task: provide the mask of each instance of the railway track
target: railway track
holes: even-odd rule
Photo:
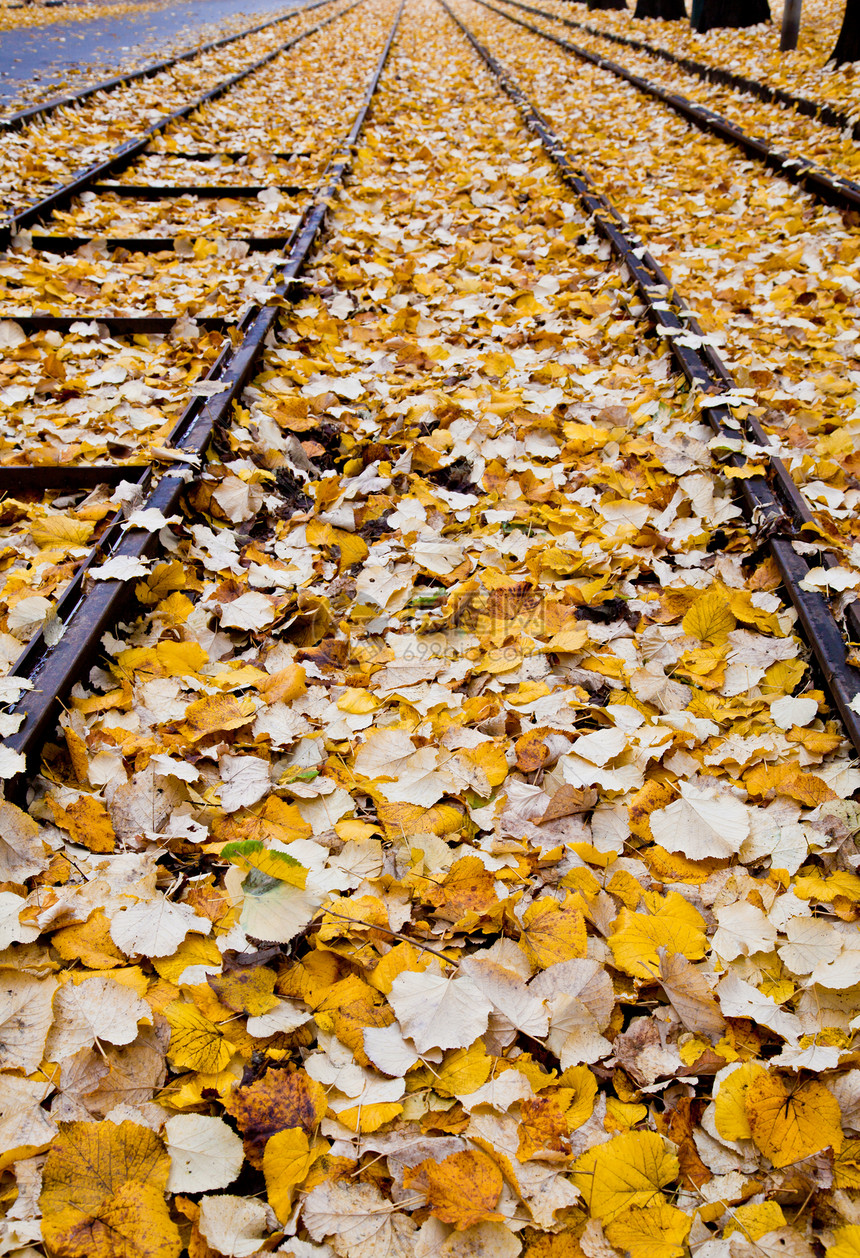
[[[633,37],[602,29],[587,22],[581,22],[566,15],[523,3],[519,0],[503,0],[510,6],[557,22],[586,34],[645,54],[649,57],[664,61],[704,81],[733,89],[769,104],[775,104],[841,132],[849,131],[854,139],[860,138],[860,126],[855,117],[827,102],[814,100],[719,66],[700,62],[693,58],[676,54],[670,50]]]
[[[31,490],[59,485],[66,491],[125,480],[135,497],[146,498],[147,508],[168,518],[175,511],[190,469],[199,463],[210,437],[230,409],[277,318],[281,300],[293,287],[324,220],[326,206],[343,178],[393,37],[393,29],[366,88],[343,84],[334,47],[346,39],[342,33],[309,51],[318,71],[307,76],[304,119],[297,110],[291,134],[284,132],[280,113],[271,115],[279,136],[300,142],[300,165],[307,178],[316,166],[316,186],[290,187],[286,196],[271,188],[278,202],[285,201],[290,212],[280,235],[241,237],[241,246],[264,252],[264,303],[247,303],[233,316],[233,343],[224,319],[193,322],[190,343],[208,370],[168,432],[160,422],[148,452],[155,462],[125,461],[115,467],[83,458],[74,464],[46,464],[28,433],[18,438],[23,457],[38,461],[19,472],[12,463],[6,467],[7,484],[22,484]],[[116,618],[129,587],[122,581],[104,581],[84,598],[83,590],[92,568],[107,557],[137,563],[157,548],[157,531],[125,530],[121,515],[108,521],[97,542],[65,588],[55,607],[57,643],[52,646],[50,629],[44,629],[31,640],[20,666],[36,689],[24,696],[25,721],[12,743],[30,755],[56,713],[56,705],[92,654],[102,633]],[[106,347],[123,357],[116,335],[134,341],[135,335],[158,336],[158,350],[149,369],[157,378],[188,345],[171,345],[166,335],[176,326],[176,316],[101,316],[88,323],[75,316],[24,316],[21,322],[10,319],[14,340],[29,335],[60,340],[62,332],[77,332],[92,359],[92,335],[99,323],[107,334]],[[193,113],[197,119],[181,137],[185,149],[208,138],[216,151],[238,129],[235,96],[224,115],[210,119],[197,111],[261,70],[262,66],[244,71],[158,124],[146,139],[133,141],[98,174],[127,169],[134,154],[144,152],[153,133],[159,135]],[[270,219],[272,213],[256,199],[260,189],[247,181],[247,170],[238,169],[244,183],[218,185],[218,189],[161,184],[157,204],[191,208],[191,227],[216,194],[221,212],[211,227],[229,247],[231,239],[231,207],[249,222],[249,200]],[[182,225],[166,238],[141,234],[121,242],[106,240],[104,247],[137,256],[161,255],[176,244]],[[28,223],[94,185],[96,174],[91,171],[84,182],[79,175],[25,216]],[[136,185],[116,185],[117,191],[102,191],[108,217],[116,213],[117,192],[127,192],[145,214],[154,190],[151,184],[139,198]],[[60,237],[59,249],[51,234],[32,239],[32,247],[58,251],[85,246],[97,236]],[[324,32],[358,6],[342,8],[288,42],[288,49]],[[326,142],[323,124],[336,125],[358,103],[358,111],[341,142]],[[358,62],[375,57],[374,44],[381,37],[372,27],[362,33],[368,44],[357,56]],[[91,219],[93,202],[84,202],[76,212]],[[315,153],[302,155],[302,149],[315,138]],[[178,160],[168,154],[160,158],[163,168]],[[281,244],[287,246],[283,258],[275,252]],[[147,453],[146,443],[137,442],[138,452]],[[285,62],[284,73],[291,77],[292,64]]]
[[[562,141],[505,69],[443,0],[439,0],[520,110],[529,128],[535,132],[567,185],[575,191],[595,227],[630,273],[652,322],[666,336],[678,369],[694,388],[715,396],[705,412],[716,438],[726,440],[726,451],[736,444],[739,431],[764,454],[766,474],[740,482],[747,517],[767,542],[855,749],[860,753],[860,714],[854,710],[860,690],[860,671],[849,662],[849,648],[824,596],[802,588],[815,564],[794,550],[793,542],[800,539],[802,526],[814,523],[814,514],[782,460],[769,452],[771,443],[766,432],[753,416],[746,416],[739,426],[729,402],[720,403],[719,394],[733,395],[738,386],[714,347],[696,344],[704,335],[688,304],[638,237],[632,234],[624,219],[566,152]],[[851,639],[860,642],[860,609],[853,601],[846,610]],[[744,467],[747,458],[736,452],[728,456],[729,466]],[[825,561],[836,568],[839,559],[831,554]]]
[[[185,62],[192,61],[211,51],[223,48],[256,34],[292,20],[312,4],[299,4],[294,11],[252,26],[230,35],[211,40],[182,53],[155,61],[131,71],[89,84],[75,91],[57,96],[11,113],[0,119],[0,128],[11,130],[20,130],[37,118],[42,118],[60,109],[68,108],[99,94],[110,92],[141,80],[150,78]]]
[[[632,71],[619,63],[533,24],[486,0],[481,0],[492,11],[538,36],[554,43],[576,58],[614,75],[637,90],[668,106],[695,127],[741,149],[745,155],[759,161],[769,169],[802,188],[824,203],[855,213],[860,212],[860,184],[823,166],[817,161],[798,153],[785,151],[784,144],[749,134],[740,123],[661,84]],[[854,145],[822,146],[839,159],[841,149],[846,150],[847,165],[852,172],[856,171],[857,158]],[[784,121],[777,117],[772,128],[774,135],[784,141]],[[744,112],[738,107],[737,112],[742,117]]]
[[[141,256],[162,255],[205,222],[205,206],[215,203],[214,230],[252,250],[271,252],[289,242],[287,271],[294,282],[317,235],[300,230],[323,193],[309,200],[310,187],[283,183],[271,190],[289,200],[291,218],[283,235],[237,235],[248,223],[248,210],[267,189],[242,171],[241,182],[230,185],[163,182],[171,162],[184,172],[212,159],[231,139],[222,132],[209,148],[204,147],[207,129],[217,128],[236,111],[234,100],[222,114],[191,125],[185,121],[224,97],[277,58],[356,8],[353,4],[336,11],[195,100],[164,116],[103,160],[14,217],[9,226],[10,238],[51,215],[58,225],[74,230],[29,233],[27,246],[60,255],[93,246]],[[47,625],[35,635],[13,671],[35,687],[21,697],[15,715],[24,719],[9,745],[19,767],[34,755],[56,713],[57,705],[94,654],[96,641],[116,618],[127,592],[127,583],[105,581],[84,597],[90,568],[109,558],[138,563],[155,553],[155,533],[124,533],[119,517],[102,531],[98,542],[66,586]],[[799,588],[814,563],[792,549],[805,527],[815,529],[815,516],[779,456],[770,453],[770,438],[754,417],[746,417],[746,439],[764,454],[767,475],[740,482],[746,510],[770,547],[852,740],[860,747],[860,722],[851,707],[857,692],[857,675],[849,665],[843,638],[822,594]],[[733,395],[738,385],[712,346],[690,347],[684,339],[703,339],[702,329],[657,262],[583,172],[575,171],[559,139],[472,33],[462,28],[541,137],[598,228],[633,276],[650,317],[668,339],[677,365],[693,388]],[[233,341],[226,339],[230,320],[206,315],[194,329],[205,333],[207,380],[169,432],[163,446],[155,445],[157,457],[199,459],[213,433],[222,425],[256,360],[276,309],[265,304],[244,311],[233,327]],[[139,495],[149,493],[148,507],[166,519],[176,511],[189,466],[158,476],[151,462],[81,462],[74,466],[10,463],[0,471],[7,485],[22,484],[32,492],[56,486],[86,488],[130,479]],[[174,317],[149,313],[100,317],[110,336],[165,335],[174,325]],[[16,324],[24,335],[61,335],[83,326],[77,315],[27,314]],[[705,414],[718,438],[737,442],[738,425],[728,406],[710,406]],[[134,235],[108,237],[104,234],[124,212],[145,226]],[[860,641],[860,617],[853,602],[846,609],[850,637]],[[568,50],[566,42],[513,18],[534,33]],[[170,234],[154,234],[167,204]],[[206,402],[206,382],[216,380],[217,399]],[[822,562],[833,569],[838,557],[825,551]],[[746,457],[735,453],[729,463],[742,468]],[[223,214],[225,198],[234,201],[233,214]],[[232,171],[237,150],[224,153]],[[164,145],[165,152],[152,152],[154,140]],[[484,7],[504,16],[503,11],[482,0]],[[271,294],[281,299],[283,286]]]
[[[110,1181],[124,1212],[78,1198],[56,1154],[85,1135],[89,1150],[144,1137],[177,1168],[200,1118],[231,1152],[145,1198],[162,1253],[239,1247],[287,1248],[506,1254],[588,1226],[619,1251],[668,1223],[680,1246],[731,1237],[752,1189],[792,1201],[795,1236],[845,1195],[809,1205],[807,1179],[840,1143],[838,1088],[852,1132],[854,881],[859,676],[822,594],[802,588],[812,555],[797,538],[805,506],[743,389],[637,231],[575,163],[563,130],[490,47],[499,30],[476,3],[367,1],[321,32],[302,64],[357,96],[351,122],[325,143],[325,168],[262,298],[221,345],[202,392],[162,442],[148,497],[119,489],[125,526],[110,520],[75,589],[1,685],[26,691],[3,715],[5,785],[30,816],[4,805],[6,826],[35,868],[3,894],[26,996],[56,955],[77,977],[50,994],[42,1049],[3,1044],[9,1080],[37,1088],[34,1149],[48,1146],[37,1220],[49,1249],[72,1252],[83,1227],[128,1229],[133,1194]],[[789,1163],[757,1128],[727,1175],[736,1137],[710,1115],[742,1054],[744,1088],[807,1089],[825,1120]],[[98,1024],[67,1066],[59,1037],[82,1034],[64,1011],[94,976],[102,1004],[123,994],[104,957],[150,998],[129,1033]],[[39,506],[33,539],[94,519],[110,499],[100,493]],[[71,336],[73,313],[2,331],[26,365],[36,338]],[[206,130],[234,152],[228,115],[202,115],[165,134],[185,152]],[[220,330],[184,317],[169,346],[193,359]],[[645,1190],[600,1197],[619,1163],[644,1166]],[[829,950],[809,968],[798,930],[826,933]],[[100,372],[132,354],[108,325]],[[678,1161],[701,1126],[693,1188]],[[148,353],[161,348],[158,323],[134,343]],[[335,33],[362,71],[335,62]]]
[[[184,120],[231,91],[275,58],[276,52],[149,127],[145,135],[127,142],[121,151],[16,217],[14,231],[22,231],[52,211],[61,224],[74,224],[79,234],[33,234],[32,246],[59,254],[91,245],[126,206],[151,229],[149,205],[160,211],[165,200],[182,228],[199,223],[206,204],[235,198],[236,221],[247,222],[249,204],[265,190],[257,183],[179,186],[162,182],[165,160],[189,164],[189,157],[143,156],[141,175],[132,162],[149,148],[154,137],[170,133],[170,144],[208,159],[209,151],[199,147],[208,128],[220,126],[218,117],[190,126]],[[205,319],[210,369],[199,395],[185,408],[156,457],[180,459],[177,469],[156,475],[151,463],[56,465],[41,463],[18,469],[13,462],[2,470],[11,486],[20,475],[31,489],[115,484],[130,477],[149,508],[165,520],[175,514],[190,467],[199,460],[214,432],[223,426],[276,320],[276,304],[249,309],[235,326],[233,343],[225,339],[225,320]],[[125,531],[119,517],[103,533],[59,599],[49,624],[34,636],[13,672],[34,687],[22,696],[14,714],[24,720],[8,744],[14,756],[32,759],[56,713],[58,703],[93,656],[102,633],[116,620],[128,590],[128,581],[101,581],[85,596],[90,570],[109,560],[131,565],[151,558],[157,548],[156,532]],[[848,664],[844,640],[822,594],[800,588],[814,563],[792,549],[804,526],[815,526],[815,516],[779,456],[770,453],[770,439],[754,417],[747,416],[740,430],[728,404],[710,406],[705,412],[717,438],[736,444],[738,431],[764,455],[766,474],[739,482],[747,513],[770,548],[852,741],[860,748],[860,720],[851,707],[858,689],[858,675]],[[695,317],[659,265],[587,176],[575,170],[560,139],[471,32],[451,13],[517,105],[620,260],[629,268],[650,318],[668,340],[677,366],[694,389],[734,396],[738,386],[715,350],[707,344],[698,349],[684,342],[704,338]],[[331,190],[320,190],[307,202],[311,189],[282,184],[277,191],[292,198],[304,195],[306,204],[293,200],[294,222],[283,238],[252,236],[242,240],[247,247],[270,251],[290,239],[288,258],[272,296],[279,300],[297,277],[319,232],[319,206]],[[173,325],[172,316],[105,317],[103,327],[116,335],[165,334]],[[173,222],[171,236],[141,234],[105,240],[105,247],[139,254],[162,253],[181,239]],[[30,315],[17,325],[25,335],[68,332],[79,324],[75,316]],[[352,11],[353,4],[289,40],[284,52]],[[860,641],[860,618],[853,603],[846,608],[851,636]],[[84,192],[93,199],[64,215],[56,210]],[[747,457],[734,452],[728,464],[742,468]],[[215,381],[212,401],[205,400],[208,381]],[[836,566],[838,557],[824,553],[825,565]],[[221,133],[218,144],[231,142]]]
[[[853,257],[853,226],[838,222],[829,211],[804,209],[802,219],[792,222],[791,197],[779,182],[769,192],[759,191],[752,168],[735,165],[716,137],[693,154],[684,151],[684,128],[667,126],[659,109],[646,110],[647,126],[633,139],[636,130],[620,119],[627,106],[626,87],[616,91],[598,69],[595,75],[587,69],[582,76],[588,86],[578,76],[550,81],[547,70],[542,74],[527,66],[520,47],[530,46],[534,34],[534,53],[545,36],[531,32],[517,48],[516,72],[533,80],[538,94],[546,99],[557,130],[573,131],[579,145],[587,137],[579,156],[605,172],[606,187],[617,189],[638,232],[649,242],[668,246],[674,255],[670,264],[676,280],[682,258],[691,258],[686,274],[715,266],[708,293],[696,279],[695,300],[698,308],[708,307],[707,332],[734,345],[734,353],[763,352],[768,359],[781,361],[778,370],[786,373],[786,389],[753,391],[763,409],[759,411],[772,445],[782,444],[783,456],[790,455],[784,435],[792,420],[779,412],[781,405],[795,411],[798,403],[791,396],[792,380],[799,379],[827,354],[847,358],[849,367],[855,356],[845,341],[838,340],[847,324],[814,310],[815,326],[820,327],[806,362],[790,350],[777,349],[778,339],[772,332],[773,314],[768,288],[735,290],[734,280],[742,273],[753,282],[746,260],[763,264],[795,231],[812,249],[836,231],[845,258]],[[722,192],[731,189],[731,195],[717,206],[725,211],[733,200],[737,209],[719,217],[726,253],[701,251],[692,220],[698,217],[702,198],[695,196],[695,167],[698,160],[725,174],[727,182],[719,184]],[[615,118],[618,133],[630,132],[626,140],[641,149],[642,176],[630,164],[619,177],[611,147],[606,161],[601,114],[605,109]],[[757,250],[744,221],[759,196],[770,206],[784,205],[787,218],[755,216],[755,227],[761,234]],[[811,297],[802,295],[806,286],[799,277],[792,277],[792,295],[783,307],[798,316]],[[794,479],[809,486],[807,495],[819,492],[808,471],[802,471],[793,455],[789,458]],[[583,97],[587,91],[589,105],[572,125],[562,113]],[[835,415],[840,406],[834,399],[823,406],[828,418],[820,414],[813,426],[841,422]],[[494,37],[502,36],[508,22],[498,22],[494,14],[485,24]],[[817,518],[819,526],[829,511],[819,499]],[[566,50],[549,64],[563,69]],[[756,383],[743,367],[744,385]],[[657,144],[654,137],[665,131],[664,142]],[[832,467],[825,475],[843,476]],[[836,547],[844,559],[845,551],[838,542]],[[831,388],[821,376],[825,391]],[[825,529],[833,534],[832,521]],[[665,195],[673,188],[673,200]]]
[[[62,98],[50,106],[40,107],[33,116],[19,119],[0,134],[0,181],[7,214],[43,197],[54,185],[67,183],[69,165],[76,160],[83,171],[114,155],[131,134],[158,123],[168,113],[206,95],[206,89],[216,89],[235,72],[253,73],[287,46],[280,28],[285,21],[307,27],[303,12],[323,6],[319,0],[299,8],[282,20],[195,54],[191,59],[179,59],[142,77],[121,77],[109,90]]]

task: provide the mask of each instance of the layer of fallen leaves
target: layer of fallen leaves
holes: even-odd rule
[[[68,60],[58,48],[56,59],[44,59],[38,69],[39,79],[28,81],[22,64],[15,68],[23,71],[21,79],[15,71],[8,75],[4,87],[4,117],[37,103],[54,99],[112,77],[141,69],[158,61],[189,52],[213,40],[245,31],[260,24],[264,19],[259,13],[222,15],[218,21],[191,23],[166,35],[156,16],[166,0],[151,4],[102,4],[80,0],[53,9],[41,3],[26,4],[13,0],[0,6],[0,31],[48,24],[62,30],[64,23],[130,14],[137,20],[138,30],[134,45],[110,50],[100,48],[104,61],[90,51],[87,61]],[[47,35],[50,43],[74,43],[85,37],[73,27],[66,35]],[[282,10],[270,9],[266,18],[293,12],[294,5],[286,5]],[[147,12],[152,14],[152,20],[147,21]]]
[[[647,338],[635,296],[507,102],[437,6],[411,0],[347,191],[313,262],[308,293],[290,311],[150,571],[134,581],[145,613],[103,640],[103,661],[73,694],[25,810],[0,804],[4,1244],[60,1256],[237,1255],[588,1258],[681,1258],[689,1246],[711,1258],[856,1254],[860,1088],[854,1041],[858,987],[858,768],[807,667],[792,615],[707,450],[708,434],[661,341]]]
[[[850,63],[837,67],[827,64],[840,32],[845,6],[832,0],[803,0],[801,26],[797,50],[786,53],[779,50],[783,5],[779,0],[770,0],[772,23],[746,28],[715,28],[703,35],[694,32],[687,21],[633,20],[634,4],[625,11],[588,11],[585,5],[564,0],[540,0],[539,6],[572,16],[597,30],[604,30],[638,39],[709,65],[718,66],[810,99],[836,105],[853,117],[860,116],[860,89],[856,80],[856,67]],[[601,41],[604,49],[614,58],[620,47]],[[757,103],[750,102],[751,111],[757,110]]]
[[[540,38],[473,4],[460,10],[506,64],[686,296],[705,333],[705,341],[718,349],[741,388],[731,396],[740,417],[751,406],[770,436],[770,453],[783,457],[816,514],[816,529],[844,558],[829,587],[839,592],[860,587],[856,442],[860,426],[857,349],[858,228],[757,164],[741,161],[737,150],[688,126],[681,118],[604,72],[588,67]],[[738,438],[737,446],[749,459],[741,475],[751,475],[767,452]],[[819,571],[812,580],[827,588],[828,579]],[[804,544],[817,554],[815,536]]]
[[[839,176],[856,181],[860,170],[860,151],[850,131],[842,132],[775,104],[768,104],[736,90],[703,80],[677,66],[635,49],[607,43],[604,39],[581,31],[560,27],[555,21],[547,21],[553,10],[539,5],[546,17],[535,20],[535,15],[524,15],[513,7],[501,5],[515,16],[527,16],[531,24],[561,35],[570,42],[614,61],[629,71],[716,112],[756,138],[764,140],[785,156],[801,157]],[[552,6],[566,17],[577,10],[562,0],[563,8],[558,4]],[[627,31],[630,36],[637,37],[636,29]]]
[[[58,11],[43,4],[3,4],[0,8],[0,29],[5,30],[34,27],[62,22],[89,20],[95,16],[104,18],[139,12],[138,4],[124,3],[103,4],[99,3],[87,3],[83,1],[70,6],[65,6]]]
[[[98,320],[82,321],[66,332],[26,333],[14,319],[0,321],[4,361],[0,371],[0,460],[4,465],[79,464],[170,458],[164,443],[194,393],[209,397],[203,378],[224,345],[224,337],[183,316],[167,336],[114,337]],[[20,309],[32,302],[42,313],[69,313],[77,301],[104,314],[119,306],[121,312],[174,313],[183,310],[240,317],[250,303],[272,295],[263,282],[277,254],[250,251],[234,236],[288,234],[297,223],[300,201],[270,186],[253,199],[192,198],[141,202],[88,193],[55,219],[58,231],[175,236],[176,250],[153,257],[88,245],[70,260],[27,250],[24,238],[0,265],[10,279],[9,295]],[[291,59],[232,95],[230,108],[214,105],[195,118],[193,140],[170,132],[161,140],[165,151],[127,169],[126,178],[146,183],[158,169],[164,182],[173,178],[177,161],[166,150],[217,149],[226,139],[229,151],[246,148],[246,158],[214,157],[194,179],[205,183],[212,169],[222,181],[263,182],[277,171],[281,184],[317,186],[335,145],[348,130],[385,35],[385,27],[373,16],[340,29],[336,26],[297,46]],[[128,525],[158,531],[167,523],[160,514],[144,519],[138,494],[127,485],[80,495],[34,492],[7,497],[0,508],[0,671],[3,675],[39,626],[51,627],[55,603],[104,525],[120,510]],[[262,141],[296,151],[296,160],[277,160]],[[214,299],[210,302],[188,282],[192,276]],[[292,127],[284,126],[281,110],[288,108]],[[233,131],[224,137],[228,117]]]
[[[180,62],[155,75],[61,108],[21,129],[0,135],[0,199],[6,212],[20,209],[66,181],[72,171],[83,170],[100,160],[141,131],[238,71],[242,70],[301,30],[310,28],[320,20],[320,9],[289,23],[268,28],[222,48],[209,50],[190,60]],[[289,77],[287,67],[295,63],[295,54],[290,52],[266,69],[267,82],[275,91],[286,87]],[[252,77],[245,92],[254,90]],[[346,6],[336,2],[331,9]],[[283,81],[275,79],[280,69]],[[302,56],[301,44],[295,52]]]

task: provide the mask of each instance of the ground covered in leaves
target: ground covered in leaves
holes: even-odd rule
[[[74,691],[25,810],[0,804],[1,1251],[22,1258],[233,1256],[476,1258],[754,1258],[855,1258],[860,1250],[860,1071],[854,1045],[860,977],[857,766],[811,670],[766,553],[746,529],[700,413],[627,282],[530,134],[438,4],[410,0],[349,182],[294,305],[174,521],[158,521],[165,555],[132,574],[144,613],[105,637],[100,665]],[[648,210],[688,294],[721,329],[751,402],[796,432],[798,480],[840,494],[826,526],[850,532],[852,400],[819,384],[845,365],[856,253],[854,231],[799,200],[776,245],[780,183],[722,150],[737,193],[736,232],[695,248],[655,180]],[[550,87],[571,91],[545,47],[463,0],[456,6],[573,137]],[[331,32],[346,47],[341,80],[359,96],[395,12],[392,0],[370,0]],[[592,138],[584,108],[576,142],[626,214],[621,156]],[[802,265],[828,293],[808,312],[806,378],[800,377],[787,308],[804,293]],[[687,138],[691,203],[719,178]],[[168,342],[135,347],[179,373],[183,329]],[[760,297],[754,250],[782,252]],[[47,544],[68,509],[41,508]],[[710,260],[730,270],[723,297],[711,289]],[[91,338],[80,331],[67,348],[82,361]],[[651,143],[650,117],[639,103],[641,144]],[[676,120],[661,114],[667,153]]]
[[[855,119],[860,118],[860,92],[855,65],[847,63],[839,67],[828,64],[841,28],[845,7],[830,0],[803,0],[801,28],[797,48],[787,54],[779,51],[779,34],[784,4],[770,0],[772,22],[743,29],[715,28],[701,35],[693,30],[688,21],[633,20],[634,5],[623,11],[588,11],[586,4],[564,0],[537,0],[536,7],[561,13],[596,29],[630,37],[709,65],[721,67],[815,101],[836,105]],[[601,40],[602,53],[615,59],[621,48]],[[754,117],[759,105],[750,101],[748,118]]]

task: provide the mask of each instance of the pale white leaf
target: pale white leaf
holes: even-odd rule
[[[748,956],[760,951],[769,952],[777,940],[777,931],[762,910],[748,901],[741,901],[717,909],[715,915],[719,924],[712,943],[714,953],[723,961],[730,961],[742,956]]]
[[[0,896],[0,950],[7,948],[11,943],[33,942],[40,935],[39,927],[20,923],[19,918],[20,913],[26,905],[26,899],[11,891],[1,891]]]
[[[400,1078],[417,1063],[418,1057],[415,1046],[405,1039],[397,1023],[384,1027],[365,1027],[363,1033],[364,1052],[367,1057],[379,1071],[388,1076]]]
[[[773,721],[780,729],[787,730],[795,726],[803,727],[809,724],[818,713],[818,703],[815,699],[808,697],[795,697],[786,695],[770,703],[770,714]]]
[[[98,568],[92,568],[88,570],[88,575],[97,580],[113,580],[124,581],[147,576],[149,572],[149,562],[129,556],[116,556],[109,559]]]
[[[271,786],[269,764],[257,756],[237,756],[226,754],[219,757],[219,769],[221,776],[220,798],[222,807],[225,812],[234,812],[241,808],[251,806],[269,793]]]
[[[111,921],[110,932],[113,942],[128,956],[139,954],[149,957],[171,956],[191,931],[202,934],[210,934],[212,924],[210,920],[197,915],[189,905],[171,902],[161,896],[120,910]]]
[[[97,976],[86,979],[79,984],[69,981],[59,989],[54,1000],[55,1022],[48,1037],[46,1052],[50,1060],[59,1062],[85,1048],[91,1048],[97,1040],[117,1045],[127,1045],[137,1038],[139,1021],[151,1022],[151,1008],[132,990],[109,977]]]
[[[199,1229],[204,1238],[211,1247],[226,1258],[245,1258],[258,1253],[270,1231],[274,1231],[277,1224],[272,1211],[257,1199],[224,1194],[216,1196],[204,1196],[200,1202]]]
[[[244,1150],[241,1138],[220,1118],[191,1113],[175,1115],[167,1120],[164,1128],[165,1142],[172,1161],[167,1186],[169,1192],[206,1192],[227,1187],[237,1177],[244,1163]]]
[[[420,1054],[434,1048],[452,1048],[467,1047],[486,1031],[492,1006],[490,1002],[470,979],[453,974],[446,976],[429,969],[423,972],[404,971],[394,979],[389,999],[405,1035],[413,1041]]]
[[[649,819],[654,840],[671,852],[680,852],[689,859],[700,860],[716,857],[723,858],[736,854],[749,832],[748,810],[744,804],[732,796],[701,790],[689,783],[681,781],[679,787],[682,797],[665,807],[652,812]]]
[[[233,628],[249,631],[254,631],[267,628],[273,623],[277,615],[277,611],[268,597],[260,591],[250,591],[222,606],[220,617],[221,628]]]
[[[549,1020],[547,1012],[541,1001],[518,975],[491,960],[486,960],[478,953],[461,962],[460,974],[470,978],[498,1012],[514,1026],[525,1034],[535,1038],[544,1037],[547,1033]]]
[[[279,1001],[276,1007],[264,1014],[249,1017],[245,1027],[251,1036],[262,1038],[281,1033],[290,1033],[311,1020],[311,1013],[295,1001],[284,999]]]
[[[730,973],[718,984],[717,995],[724,1017],[746,1018],[769,1028],[786,1040],[795,1043],[803,1032],[803,1024],[799,1018],[785,1011],[770,997],[760,992],[757,988],[741,979],[734,973]]]

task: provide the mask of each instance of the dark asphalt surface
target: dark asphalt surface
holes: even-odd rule
[[[59,21],[47,25],[0,32],[0,105],[4,111],[89,84],[195,45],[202,40],[196,32],[242,14],[247,16],[249,27],[292,7],[291,0],[189,0],[156,10],[142,6],[139,11],[120,16],[76,21]],[[206,37],[215,39],[219,32],[207,28]]]

